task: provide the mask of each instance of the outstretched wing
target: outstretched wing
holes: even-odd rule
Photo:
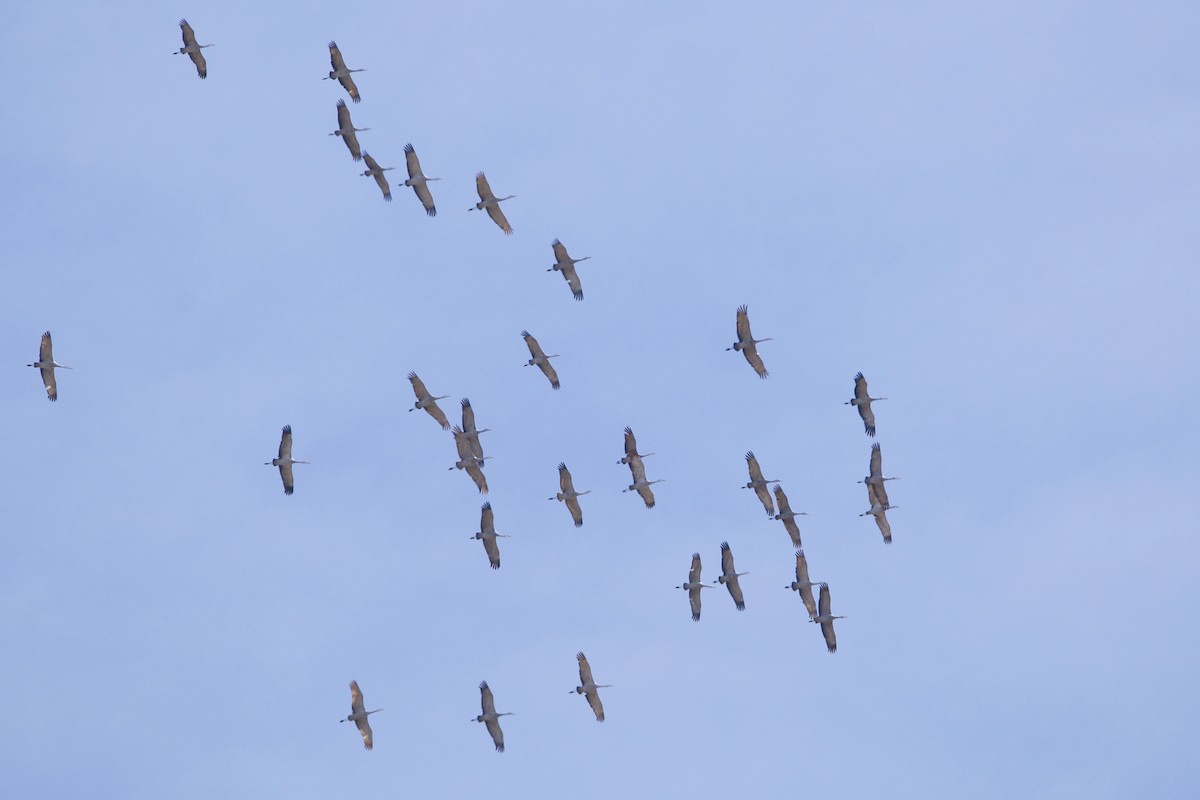
[[[497,718],[488,718],[485,723],[487,729],[494,743],[497,752],[504,752],[505,747],[504,742],[503,733]]]
[[[476,174],[476,180],[477,192],[481,201],[486,201],[494,197],[491,189],[484,172],[481,171]]]
[[[744,304],[738,307],[736,317],[736,329],[739,341],[742,342],[750,341],[752,338],[748,316],[748,306]]]
[[[560,389],[560,383],[555,369],[547,358],[538,363],[538,366],[550,382],[554,390]]]
[[[886,511],[882,509],[874,514],[878,527],[886,544],[890,544],[892,540],[890,524],[886,517]]]
[[[876,428],[875,417],[872,408],[872,404],[868,403],[858,405],[857,407],[864,424],[865,431],[869,436],[874,437],[876,432]]]
[[[574,265],[563,265],[559,268],[568,283],[575,300],[580,301],[584,299],[581,283]]]
[[[782,521],[794,547],[800,547],[802,543],[800,531],[794,517],[785,517]]]
[[[769,374],[765,367],[760,355],[758,353],[755,345],[751,344],[742,348],[743,354],[761,380],[767,378]]]
[[[513,232],[513,229],[506,218],[498,203],[487,207],[487,212],[490,217],[505,234],[510,236]]]
[[[588,702],[593,711],[597,721],[603,722],[605,718],[603,706],[597,690],[594,689],[585,693]]]
[[[436,420],[443,430],[450,430],[450,424],[445,414],[437,404],[436,400],[430,400],[425,410]]]
[[[498,547],[498,541],[496,537],[492,536],[483,538],[483,544],[489,560],[490,567],[493,569],[500,569],[500,555]]]
[[[182,37],[185,47],[192,47],[197,44],[193,28],[190,25],[185,19],[181,19],[179,23],[181,29]]]
[[[574,492],[573,481],[570,472],[563,461],[558,467],[560,478],[560,488],[562,493],[567,494]]]
[[[411,383],[417,400],[420,401],[429,394],[422,380],[417,375],[415,372],[410,372],[407,376]]]
[[[577,658],[581,684],[585,686],[594,683],[590,666],[584,653],[581,651],[577,653]]]
[[[466,468],[467,473],[472,479],[481,494],[487,494],[489,490],[486,478],[480,466],[480,462],[476,461],[472,461]]]
[[[482,710],[485,715],[495,713],[494,700],[493,694],[486,681],[482,681],[479,686],[481,693],[481,704]]]
[[[565,503],[572,517],[576,527],[581,527],[583,524],[583,517],[581,507],[577,497],[571,496]]]
[[[365,750],[373,750],[373,733],[367,717],[363,716],[362,718],[354,720],[362,738]]]

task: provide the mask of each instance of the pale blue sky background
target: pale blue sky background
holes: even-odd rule
[[[0,796],[147,798],[573,796],[1069,797],[1196,797],[1198,544],[1194,521],[1200,111],[1194,3],[723,3],[115,4],[100,8],[9,7],[0,34],[0,71],[8,77],[3,149],[0,440],[5,462],[0,563]],[[453,464],[453,440],[412,405],[406,372],[416,370],[457,421],[457,399],[471,397],[484,438],[504,566],[493,573],[475,540],[482,498]],[[812,575],[831,583],[840,649],[830,656],[791,592],[792,547],[743,484],[749,448],[799,509]],[[400,176],[407,141],[435,177],[436,219],[402,186],[387,205],[337,138],[327,40],[337,39],[364,97],[352,110],[365,149]],[[863,512],[870,441],[846,401],[858,370],[886,397],[876,410],[894,510],[891,548]],[[736,553],[748,609],[738,614],[724,589],[708,591],[698,625],[677,589],[696,549],[713,579],[723,539]],[[657,508],[622,493],[621,429],[633,425],[657,486]],[[771,379],[760,382],[731,344],[737,305],[747,302]],[[508,238],[471,206],[475,171],[486,170],[517,233]],[[29,363],[46,328],[67,371],[51,405]],[[498,756],[474,717],[481,678],[494,688],[509,748]],[[573,688],[580,648],[603,684],[608,721],[599,726]],[[351,677],[374,708],[375,749],[367,754],[345,717]],[[561,392],[527,368],[523,327],[560,356]],[[294,426],[297,493],[285,498],[271,459],[283,424]],[[583,303],[548,268],[555,236],[582,257]],[[564,459],[586,495],[582,530],[550,496]],[[182,15],[211,47],[206,82],[176,49]]]

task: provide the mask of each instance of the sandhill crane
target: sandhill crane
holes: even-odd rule
[[[652,453],[638,454],[636,439],[630,426],[624,429],[624,446],[626,455],[617,462],[619,464],[630,464],[633,459],[640,459],[654,455],[653,451]]]
[[[564,245],[557,238],[552,241],[552,248],[556,258],[556,263],[546,271],[560,271],[564,278],[568,283],[575,300],[580,301],[584,299],[581,283],[574,265],[584,260],[588,260],[590,256],[572,259],[569,255]]]
[[[655,483],[664,482],[665,479],[647,480],[641,458],[635,456],[630,461],[629,465],[633,478],[633,483],[622,492],[636,491],[643,500],[646,508],[653,508],[655,504],[655,498],[650,486]]]
[[[174,54],[185,54],[189,56],[196,68],[198,76],[202,79],[206,78],[207,74],[206,60],[201,51],[204,48],[214,46],[210,44],[201,45],[197,43],[193,29],[185,19],[180,19],[179,24],[181,29],[184,46],[178,49]]]
[[[877,442],[872,445],[869,470],[869,475],[859,482],[875,486],[875,494],[878,498],[881,506],[886,509],[890,507],[889,501],[885,485],[885,481],[897,479],[895,476],[883,476],[881,449],[880,444]]]
[[[499,534],[495,531],[493,511],[490,502],[485,502],[482,506],[480,529],[472,538],[482,540],[485,551],[488,557],[491,568],[497,571],[500,567],[500,556],[497,538],[510,538],[504,534]]]
[[[405,181],[404,185],[412,188],[429,216],[436,216],[437,211],[427,181],[440,180],[440,178],[427,177],[423,174],[419,160],[411,143],[405,145],[404,150],[409,178]]]
[[[788,587],[784,587],[798,592],[805,607],[811,622],[815,620],[818,613],[816,603],[812,593],[812,587],[820,584],[812,581],[809,576],[806,558],[804,552],[801,548],[797,548],[795,553],[796,559],[796,580]]]
[[[292,431],[290,425],[285,425],[282,429],[282,433],[278,457],[269,462],[264,462],[264,465],[278,466],[280,472],[285,494],[292,495],[294,491],[294,480],[292,464],[309,464],[310,462],[292,459]]]
[[[687,590],[691,609],[693,621],[699,621],[701,612],[701,588],[713,588],[712,586],[701,582],[701,559],[699,553],[693,553],[687,582],[674,588]]]
[[[564,462],[560,462],[558,467],[561,491],[547,500],[557,500],[565,503],[574,521],[576,527],[581,527],[583,523],[582,511],[578,500],[579,496],[589,493],[591,491],[577,492],[574,487],[572,477]]]
[[[354,103],[359,103],[361,98],[357,87],[350,73],[366,71],[363,69],[348,69],[338,47],[334,41],[330,41],[328,45],[332,69],[324,80],[337,80],[348,93]]]
[[[871,406],[871,402],[885,400],[887,397],[873,397],[869,396],[867,381],[861,372],[855,374],[854,398],[844,403],[857,407],[859,413],[864,423],[865,433],[874,438],[876,431],[874,414]]]
[[[886,544],[890,544],[892,540],[890,524],[886,517],[886,511],[898,507],[887,505],[885,492],[881,499],[880,492],[883,488],[882,483],[877,484],[868,482],[867,484],[870,508],[859,516],[874,515],[878,527]]]
[[[558,354],[546,355],[542,350],[537,340],[524,329],[521,334],[525,341],[532,357],[524,366],[538,366],[550,382],[554,390],[558,390],[560,386],[557,374],[553,366],[549,363],[549,359],[560,356]]]
[[[363,151],[362,156],[369,169],[362,173],[363,176],[373,177],[383,194],[384,199],[389,202],[392,200],[392,196],[389,184],[383,172],[394,169],[391,167],[381,168],[375,159],[367,152]]]
[[[423,409],[427,411],[444,430],[450,429],[450,423],[436,402],[440,399],[444,399],[449,396],[431,396],[423,383],[415,372],[409,372],[407,376],[412,385],[417,401],[408,411]]]
[[[800,531],[795,520],[795,516],[807,515],[807,512],[793,512],[788,499],[780,484],[776,484],[774,488],[775,499],[780,512],[772,517],[777,520],[782,520],[794,547],[801,547]]]
[[[481,200],[468,210],[479,210],[486,209],[488,214],[507,236],[514,232],[499,205],[502,201],[514,198],[514,194],[498,199],[491,190],[484,172],[480,171],[476,176],[476,182],[477,192]]]
[[[343,100],[339,99],[336,103],[339,128],[328,135],[341,136],[355,161],[361,160],[361,149],[356,136],[356,132],[371,130],[367,128],[357,128],[353,126],[348,108]]]
[[[611,688],[611,685],[603,685],[595,684],[593,678],[590,666],[584,653],[580,651],[576,656],[578,663],[581,685],[572,690],[578,694],[584,694],[598,722],[603,722],[605,718],[603,706],[598,693],[598,688]]]
[[[482,471],[483,462],[489,457],[476,457],[472,450],[470,440],[458,426],[454,426],[452,430],[459,459],[451,469],[465,470],[472,479],[481,494],[488,494],[487,480]]]
[[[71,367],[55,362],[53,358],[51,332],[45,331],[41,338],[38,357],[35,362],[26,366],[39,368],[41,376],[49,401],[57,401],[57,387],[54,369],[59,368],[73,369]]]
[[[768,516],[774,519],[775,513],[775,506],[772,500],[768,485],[778,481],[765,479],[754,453],[750,451],[745,454],[750,478],[750,482],[741,487],[752,489],[765,509]]]
[[[722,575],[718,579],[719,583],[725,585],[734,601],[737,610],[742,611],[746,608],[738,579],[741,575],[750,574],[746,572],[736,572],[732,552],[727,542],[722,542],[720,546],[721,552]]]
[[[762,380],[768,377],[768,373],[756,349],[757,343],[773,340],[769,338],[761,339],[753,339],[748,318],[748,307],[743,304],[737,308],[736,323],[736,329],[739,340],[726,350],[741,351],[749,363]]]
[[[338,722],[351,721],[355,723],[361,735],[365,749],[373,750],[373,734],[368,719],[369,715],[385,709],[377,709],[370,711],[365,710],[363,695],[356,681],[352,680],[349,685],[351,692],[351,714]]]
[[[480,430],[476,428],[474,411],[468,398],[462,398],[461,402],[462,410],[462,431],[468,439],[471,445],[471,452],[477,459],[483,460],[484,456],[479,436],[483,432],[487,432],[492,429],[484,429]]]
[[[827,583],[820,583],[819,613],[811,621],[819,624],[829,653],[836,653],[837,649],[836,636],[834,631],[833,620],[846,617],[831,614],[829,588]]]
[[[504,738],[499,722],[499,716],[512,715],[512,712],[502,712],[498,713],[495,711],[493,694],[485,680],[479,684],[481,699],[482,714],[473,719],[477,722],[483,722],[494,743],[496,751],[504,753]]]

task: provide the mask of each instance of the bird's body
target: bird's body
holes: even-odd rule
[[[654,455],[654,452],[642,454],[638,453],[637,448],[637,442],[631,427],[624,428],[624,443],[625,455],[616,463],[621,464],[631,464],[634,459],[640,459]]]
[[[292,459],[292,431],[290,425],[285,425],[282,430],[281,442],[279,446],[278,457],[269,462],[264,462],[264,464],[278,467],[280,472],[285,494],[292,495],[294,491],[294,480],[292,464],[309,464],[310,462]]]
[[[338,99],[337,104],[337,113],[339,128],[328,135],[341,137],[350,151],[354,161],[361,161],[361,148],[356,136],[356,132],[369,130],[369,128],[357,128],[353,126],[348,108],[343,99]]]
[[[37,360],[27,366],[38,368],[47,394],[47,400],[56,401],[58,396],[56,378],[54,370],[58,368],[72,369],[72,367],[55,362],[53,356],[52,338],[50,331],[45,331],[42,335],[39,347],[39,352]]]
[[[753,339],[748,318],[748,308],[745,304],[737,308],[736,321],[736,328],[738,340],[726,350],[741,351],[760,379],[766,379],[769,374],[765,368],[762,360],[757,351],[756,346],[760,342],[771,341],[771,338]]]
[[[185,19],[180,19],[179,24],[181,30],[184,46],[178,49],[175,54],[187,54],[195,66],[198,76],[202,79],[207,78],[207,71],[206,60],[202,53],[202,49],[213,46],[212,44],[198,44],[193,29]]]
[[[363,695],[356,681],[351,680],[350,684],[352,707],[350,715],[339,722],[351,721],[355,723],[361,735],[365,750],[373,750],[373,733],[368,720],[369,715],[385,709],[377,709],[369,711],[365,710]]]
[[[882,483],[877,484],[868,482],[867,485],[870,508],[859,516],[874,515],[878,527],[886,544],[891,544],[892,538],[890,524],[886,516],[886,511],[897,507],[886,504],[886,492],[881,497]]]
[[[324,80],[336,80],[347,91],[353,102],[358,103],[361,99],[359,91],[350,73],[366,71],[363,69],[348,69],[338,47],[334,41],[330,41],[328,45],[332,69]]]
[[[829,588],[827,583],[820,583],[819,613],[810,620],[819,624],[829,653],[836,653],[837,649],[836,637],[833,624],[833,620],[846,617],[832,615]]]
[[[734,601],[736,609],[742,612],[745,608],[743,594],[738,579],[741,575],[750,574],[746,572],[736,572],[732,552],[727,542],[722,542],[720,547],[721,551],[722,574],[718,579],[719,583],[725,585]]]
[[[485,459],[479,436],[483,432],[487,432],[492,429],[484,429],[480,430],[476,428],[474,411],[468,398],[464,398],[460,401],[462,408],[462,430],[470,444],[472,454],[480,461]]]
[[[435,397],[430,394],[421,380],[415,372],[409,372],[407,376],[412,385],[414,393],[417,399],[413,407],[407,411],[425,409],[445,431],[450,428],[450,423],[436,402],[440,399],[444,399],[449,396],[439,396]]]
[[[476,717],[474,721],[483,722],[494,743],[497,752],[504,752],[505,747],[503,734],[499,722],[499,716],[512,715],[512,712],[503,712],[499,713],[495,711],[493,694],[485,680],[479,686],[481,693],[481,702],[482,714]]]
[[[808,514],[804,512],[794,512],[790,507],[789,501],[781,485],[777,483],[774,488],[775,500],[779,511],[773,518],[777,520],[782,520],[794,547],[801,547],[801,535],[795,517]]]
[[[558,357],[558,354],[546,355],[535,338],[527,332],[523,330],[521,334],[532,356],[524,366],[538,366],[550,382],[554,390],[558,390],[561,386],[555,369],[549,362],[550,358]]]
[[[392,200],[392,196],[389,183],[383,172],[393,169],[393,167],[381,168],[376,160],[368,153],[363,151],[362,155],[363,159],[369,168],[361,174],[364,176],[373,177],[383,194],[384,199],[389,202]]]
[[[776,513],[775,508],[768,485],[777,481],[765,479],[753,451],[751,451],[746,453],[745,458],[747,463],[750,481],[742,487],[752,489],[764,507],[768,516],[774,518]]]
[[[701,582],[701,559],[699,553],[694,553],[687,581],[676,588],[687,590],[693,621],[699,621],[701,612],[701,589],[706,588],[713,588],[712,586]]]
[[[471,441],[459,426],[454,426],[452,430],[459,459],[451,469],[465,470],[472,479],[481,494],[488,494],[488,485],[482,469],[485,460],[491,457],[477,457],[472,450]]]
[[[485,174],[481,171],[476,176],[476,186],[480,201],[469,210],[486,210],[491,218],[506,235],[512,235],[513,231],[498,203],[508,199],[513,199],[514,195],[501,198],[497,198],[490,188]]]
[[[574,692],[578,694],[584,694],[598,722],[603,722],[605,718],[603,706],[598,693],[598,688],[610,688],[612,685],[599,685],[594,682],[590,666],[583,652],[578,652],[577,656],[581,685],[575,688]]]
[[[413,188],[416,195],[422,204],[428,216],[436,216],[436,207],[427,183],[434,180],[440,180],[440,178],[427,177],[423,174],[419,160],[411,143],[404,146],[408,176],[405,182],[405,186]]]
[[[860,372],[855,375],[854,398],[844,403],[856,407],[864,424],[865,431],[869,436],[874,437],[876,432],[875,417],[871,405],[874,401],[886,400],[886,397],[870,397],[867,382],[864,375]]]
[[[556,258],[556,262],[548,271],[560,271],[570,288],[575,300],[582,301],[584,297],[579,277],[574,265],[590,258],[590,256],[572,259],[569,255],[565,247],[557,238],[552,243],[552,248]]]
[[[591,491],[577,492],[574,487],[571,474],[564,462],[558,465],[561,491],[547,500],[557,500],[565,503],[572,517],[576,527],[581,527],[583,523],[582,512],[578,497]]]
[[[812,591],[813,585],[818,587],[819,583],[811,581],[809,576],[806,558],[802,549],[796,548],[796,580],[788,588],[798,592],[811,621],[815,620],[818,614],[817,606]]]
[[[482,540],[484,548],[489,560],[490,567],[497,571],[500,567],[500,556],[497,539],[499,537],[508,538],[508,535],[498,534],[494,526],[494,516],[490,502],[485,502],[482,506],[480,531],[475,533],[473,538]]]

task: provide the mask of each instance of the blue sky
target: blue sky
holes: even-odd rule
[[[0,36],[9,92],[0,237],[7,266],[0,327],[4,548],[0,563],[1,796],[19,797],[500,796],[721,794],[928,797],[1194,797],[1197,689],[1194,421],[1200,122],[1194,5],[1093,3],[727,4],[513,2],[362,6],[114,3],[103,9],[12,8]],[[750,449],[798,509],[811,573],[831,585],[840,651],[830,656],[793,593],[791,543],[742,485]],[[408,371],[416,370],[456,422],[459,397],[471,398],[489,455],[487,499],[458,471],[452,438],[413,405]],[[848,400],[858,370],[889,400],[876,407],[896,540],[887,548],[864,511],[870,442]],[[331,132],[341,88],[326,80],[329,39],[338,41],[364,98],[351,108],[362,146],[392,171],[390,204]],[[723,589],[706,590],[702,620],[692,623],[681,584],[695,550],[714,579],[722,540],[734,549],[748,608],[739,614]],[[627,493],[621,430],[635,429],[659,503],[651,511]],[[407,141],[419,152],[440,212],[431,220],[397,181]],[[730,346],[737,305],[746,303],[771,378],[761,382]],[[58,403],[48,403],[30,363],[47,328],[62,364]],[[485,169],[516,233],[507,238],[472,205],[475,172]],[[508,748],[499,756],[474,718],[482,679],[494,689]],[[346,724],[349,679],[358,680],[375,715],[372,753]],[[574,694],[577,649],[605,684],[603,726]],[[296,494],[285,498],[270,460],[284,423],[295,430]],[[524,364],[523,328],[557,354],[561,392]],[[484,498],[494,506],[503,566],[494,573],[473,534]],[[586,300],[577,304],[551,266],[554,237],[578,257]],[[562,460],[585,495],[582,530],[552,501]],[[176,50],[181,15],[211,47],[205,82]]]

